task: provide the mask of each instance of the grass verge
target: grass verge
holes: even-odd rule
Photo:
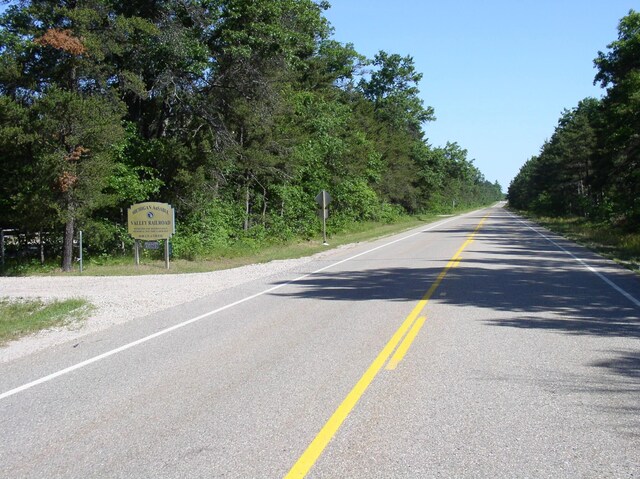
[[[597,223],[581,218],[560,218],[529,216],[532,220],[554,232],[574,241],[610,259],[635,272],[640,274],[640,233],[629,232],[606,223]]]
[[[70,299],[62,301],[46,302],[39,300],[14,299],[0,298],[0,346],[4,345],[9,342],[44,329],[72,324],[85,319],[92,308],[88,302],[82,299]]]
[[[139,266],[133,265],[133,257],[119,257],[101,258],[99,263],[85,262],[83,275],[94,276],[124,276],[154,274],[173,274],[207,272],[238,267],[250,264],[263,263],[275,260],[298,258],[311,255],[346,244],[366,241],[398,233],[440,219],[436,214],[427,214],[403,218],[391,224],[370,222],[353,224],[348,231],[335,234],[328,238],[329,246],[322,245],[322,239],[262,245],[240,243],[212,252],[207,256],[194,261],[186,260],[171,260],[170,269],[166,269],[163,259],[153,259],[153,254],[145,250]],[[57,265],[45,265],[33,264],[18,271],[9,272],[10,275],[26,276],[31,275],[80,275],[77,264],[73,273],[62,273]]]

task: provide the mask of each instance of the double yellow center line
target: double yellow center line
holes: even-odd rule
[[[464,243],[450,260],[429,289],[407,317],[353,388],[349,393],[285,477],[284,479],[303,478],[313,466],[328,444],[383,366],[389,360],[385,369],[394,370],[406,353],[426,320],[421,314],[430,299],[451,268],[457,266],[461,260],[460,256],[466,247],[470,244],[489,215],[485,215]]]

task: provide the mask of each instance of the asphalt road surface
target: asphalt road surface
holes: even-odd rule
[[[287,477],[348,478],[610,478],[640,477],[640,283],[635,276],[592,254],[496,207],[441,221],[407,233],[333,253],[299,271],[254,282],[136,321],[0,366],[0,477],[13,478],[274,478]],[[135,291],[125,301],[135,301]]]

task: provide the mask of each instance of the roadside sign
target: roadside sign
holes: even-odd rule
[[[316,197],[315,199],[318,204],[323,208],[325,208],[329,205],[332,200],[332,198],[328,192],[326,190],[322,190]]]
[[[175,233],[175,211],[169,204],[154,202],[145,202],[132,205],[128,210],[128,232],[134,239],[153,241],[155,240],[168,239]]]
[[[158,240],[164,240],[165,264],[166,268],[169,269],[169,259],[170,255],[169,246],[169,240],[175,232],[175,211],[170,204],[154,202],[145,202],[132,205],[128,210],[128,232],[135,239],[134,246],[135,265],[139,265],[140,256],[139,247],[140,240],[148,241],[144,246],[149,249],[155,249],[155,242],[159,248]]]

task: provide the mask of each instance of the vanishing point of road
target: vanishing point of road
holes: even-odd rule
[[[0,366],[0,478],[270,478],[293,477],[338,478],[640,478],[640,284],[637,277],[592,253],[521,219],[499,206],[449,218],[399,235],[335,251],[302,267],[306,269],[268,277],[138,320]]]

